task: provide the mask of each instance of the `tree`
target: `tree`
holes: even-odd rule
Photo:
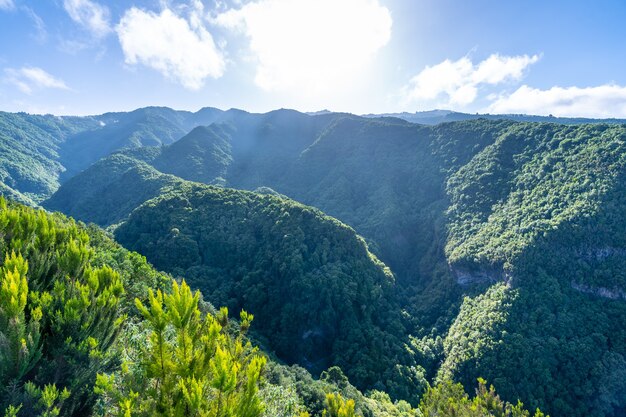
[[[150,291],[148,306],[136,299],[136,306],[145,320],[147,344],[122,365],[122,371],[116,374],[98,374],[96,392],[103,397],[103,415],[140,416],[259,417],[264,410],[258,394],[258,387],[265,361],[243,337],[254,316],[241,311],[239,329],[230,329],[227,310],[223,308],[216,316],[209,313],[203,316],[198,306],[199,292],[193,292],[184,281],[179,285],[174,281],[170,294]]]
[[[421,401],[419,407],[421,414],[426,417],[530,417],[531,413],[523,408],[523,404],[519,402],[515,405],[504,401],[497,395],[493,386],[488,387],[485,380],[478,378],[479,385],[476,391],[476,395],[473,399],[469,398],[462,385],[448,380],[441,382],[435,386],[428,389]],[[544,413],[537,409],[533,417],[544,417]]]
[[[58,216],[51,216],[42,211],[8,203],[0,197],[0,259],[5,259],[0,268],[0,408],[9,414],[32,415],[36,413],[67,416],[89,414],[95,399],[93,388],[97,373],[115,366],[115,360],[110,349],[115,341],[124,317],[120,314],[119,303],[124,291],[119,274],[108,267],[93,268],[88,261],[93,254],[86,233],[73,222]]]
[[[340,394],[336,393],[328,393],[326,396],[326,408],[323,412],[322,417],[356,417],[355,408],[355,402],[351,399],[345,400]]]

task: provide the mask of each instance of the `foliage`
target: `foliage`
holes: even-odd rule
[[[124,292],[119,274],[106,266],[98,268],[90,265],[91,250],[86,233],[70,221],[45,215],[43,212],[8,204],[0,198],[0,228],[2,235],[0,246],[4,259],[0,273],[0,338],[4,341],[0,345],[3,353],[0,357],[0,381],[3,388],[0,398],[0,409],[23,406],[21,412],[27,413],[42,401],[46,411],[76,416],[87,411],[94,401],[91,385],[98,371],[109,369],[116,361],[109,351],[120,328],[122,316],[118,307]],[[55,405],[56,398],[61,398],[61,404]]]
[[[173,110],[165,108],[150,107],[126,113],[110,113],[98,116],[78,117],[61,117],[50,115],[31,115],[24,113],[0,113],[0,193],[6,196],[24,203],[33,205],[41,202],[55,192],[61,182],[72,177],[99,159],[119,149],[149,146],[171,143],[183,136],[196,126],[209,124],[223,116],[225,112],[214,109],[206,108],[194,113]]]
[[[184,281],[180,286],[174,281],[170,294],[150,292],[148,307],[136,299],[136,304],[143,317],[148,328],[149,343],[139,351],[134,361],[122,365],[122,370],[119,374],[99,375],[95,392],[105,395],[103,415],[138,416],[179,416],[256,417],[262,414],[263,406],[258,395],[258,386],[265,359],[257,355],[249,343],[244,343],[243,336],[253,317],[242,310],[239,334],[233,339],[227,332],[228,324],[226,311],[216,317],[210,314],[203,316],[198,307],[199,293],[193,293]]]
[[[201,290],[212,303],[226,305],[232,310],[245,309],[253,312],[258,319],[255,329],[268,340],[268,345],[284,360],[306,364],[308,368],[318,373],[333,364],[341,366],[359,387],[407,388],[406,379],[411,379],[410,358],[402,348],[402,322],[391,302],[393,278],[386,267],[369,252],[364,242],[349,228],[315,210],[288,200],[238,191],[213,188],[196,184],[186,184],[181,188],[150,201],[139,208],[115,232],[116,238],[127,247],[142,253],[157,267],[186,278],[192,286]],[[415,391],[407,393],[415,396],[425,384],[422,374],[415,373]],[[406,394],[394,389],[393,396]]]
[[[470,399],[464,390],[462,385],[446,380],[427,390],[419,406],[419,410],[424,417],[451,417],[455,416],[472,417],[484,417],[488,416],[499,417],[531,417],[530,412],[524,409],[522,403],[512,404],[504,401],[497,395],[493,386],[487,387],[486,381],[479,377],[475,397]],[[537,417],[545,417],[538,408],[532,416]]]
[[[117,153],[106,159],[97,162],[87,169],[84,173],[71,179],[57,192],[49,199],[44,202],[44,207],[49,210],[58,210],[79,220],[92,222],[102,225],[110,225],[124,220],[132,210],[147,200],[162,193],[167,189],[179,186],[182,181],[175,177],[162,174],[145,164]]]
[[[349,400],[353,402],[356,415],[367,417],[413,417],[417,415],[417,410],[412,408],[410,404],[405,401],[392,401],[387,393],[374,390],[364,394],[355,388],[349,381],[340,368],[332,367],[322,373],[320,379],[313,379],[307,371],[296,365],[289,367],[269,362],[266,372],[266,380],[270,387],[280,387],[294,393],[304,408],[296,407],[289,416],[297,416],[303,410],[313,416],[320,417],[327,407],[327,394],[339,395],[344,401]],[[274,415],[269,413],[268,407],[267,416]]]
[[[341,395],[334,393],[330,393],[326,395],[326,408],[322,414],[322,417],[356,417],[355,410],[355,405],[354,401],[350,399],[346,400],[341,397]]]
[[[395,118],[364,119],[356,116],[333,114],[311,116],[284,110],[259,115],[229,110],[209,129],[199,129],[175,145],[122,151],[76,177],[60,188],[57,209],[106,226],[126,220],[134,208],[155,197],[155,208],[139,208],[145,217],[140,224],[133,218],[119,229],[134,232],[126,244],[146,251],[145,255],[176,275],[183,275],[211,301],[255,312],[261,342],[282,358],[318,372],[332,365],[340,365],[355,384],[391,392],[393,398],[416,399],[429,379],[453,378],[469,389],[481,374],[494,383],[505,400],[520,399],[555,415],[618,416],[626,406],[626,311],[625,170],[626,127],[618,124],[563,125],[552,123],[519,123],[509,120],[474,120],[420,127]],[[211,183],[287,196],[320,209],[348,224],[367,240],[369,250],[394,271],[396,286],[377,288],[376,259],[352,253],[354,237],[343,240],[343,227],[319,228],[304,211],[292,209],[290,201],[214,192],[210,202],[186,203],[189,185],[167,173]],[[136,114],[163,131],[164,143],[175,137],[160,117],[179,121],[187,117],[153,109]],[[34,198],[25,186],[13,187],[7,181],[1,191],[27,202]],[[320,390],[295,392],[320,405]],[[107,115],[102,142],[121,114]],[[299,327],[299,323],[337,323],[334,328]],[[121,143],[134,147],[151,142],[148,136]],[[332,347],[325,340],[335,332],[346,336]],[[28,159],[11,158],[26,176]],[[152,129],[140,122],[128,126],[142,132]],[[57,149],[68,149],[61,134]],[[332,360],[317,361],[315,351]],[[148,284],[137,284],[136,291],[143,292]],[[23,143],[35,143],[33,134]]]
[[[0,330],[3,339],[1,361],[3,391],[0,409],[6,416],[107,415],[120,413],[126,407],[132,415],[152,415],[159,402],[160,388],[169,390],[163,396],[165,404],[184,413],[210,409],[216,393],[223,389],[223,411],[233,410],[236,415],[292,416],[309,411],[316,417],[322,413],[326,392],[341,392],[355,401],[356,409],[366,416],[400,416],[378,410],[397,410],[388,397],[367,398],[353,387],[338,368],[327,370],[322,381],[316,381],[303,368],[277,376],[276,371],[266,370],[265,361],[244,337],[252,319],[250,314],[242,313],[237,324],[229,318],[225,309],[216,312],[185,284],[173,284],[170,278],[153,270],[140,255],[126,251],[94,226],[87,228],[65,218],[0,200],[0,228],[5,259],[0,268]],[[102,330],[110,327],[108,308],[114,308],[116,320],[109,341],[102,337]],[[119,283],[126,288],[115,301],[101,296],[103,291],[119,291]],[[67,276],[74,276],[73,285],[81,297],[73,298],[74,289],[68,288]],[[160,362],[159,334],[163,343],[164,361]],[[45,283],[53,289],[35,288],[35,282]],[[93,286],[97,282],[99,296],[93,299]],[[270,362],[269,369],[289,369]],[[65,337],[59,348],[59,340],[70,331],[73,337]],[[125,312],[130,317],[123,323],[119,322]],[[159,362],[168,368],[159,374]],[[200,395],[202,385],[206,388],[206,395]],[[261,378],[261,370],[271,381]],[[91,321],[95,315],[103,321]],[[129,297],[137,298],[134,306]],[[235,389],[231,390],[234,375]]]
[[[617,415],[626,405],[626,387],[617,381],[626,371],[626,347],[622,341],[626,331],[623,318],[626,313],[623,294],[626,283],[622,270],[626,267],[623,212],[624,204],[625,132],[623,126],[596,125],[564,126],[549,124],[522,124],[514,126],[450,178],[448,186],[452,201],[449,211],[450,232],[446,250],[454,271],[490,287],[484,295],[467,298],[444,342],[446,357],[441,373],[468,386],[480,374],[495,382],[505,398],[520,398],[555,415]]]

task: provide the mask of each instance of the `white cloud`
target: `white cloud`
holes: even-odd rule
[[[606,118],[611,117],[626,118],[626,87],[611,84],[585,88],[575,87],[555,87],[545,90],[534,88],[524,85],[511,94],[498,97],[486,110],[493,113],[515,113],[538,114],[546,115],[551,114],[564,117],[589,117]]]
[[[112,31],[109,23],[110,15],[108,8],[90,0],[64,0],[63,4],[66,11],[72,20],[91,32],[95,37],[103,37]]]
[[[32,94],[35,90],[47,88],[70,90],[69,89],[64,81],[51,75],[42,69],[37,67],[24,67],[20,69],[15,69],[9,68],[4,70],[7,76],[5,81],[14,85],[23,92],[27,94]]]
[[[431,101],[443,98],[447,100],[447,104],[452,105],[464,106],[472,103],[476,100],[479,88],[483,85],[495,85],[510,81],[519,81],[523,76],[526,68],[540,59],[539,55],[504,56],[493,54],[485,60],[477,64],[473,64],[467,56],[455,61],[446,60],[434,66],[428,66],[410,80],[409,85],[405,87],[404,94],[407,102]]]
[[[35,30],[35,32],[33,36],[36,41],[40,43],[44,43],[47,39],[48,35],[45,23],[41,17],[34,12],[31,8],[27,7],[23,7],[24,12],[30,17],[33,23]]]
[[[377,51],[388,43],[391,35],[392,20],[389,10],[379,4],[378,0],[260,0],[246,4],[238,9],[232,9],[216,16],[214,22],[226,28],[242,30],[248,37],[250,49],[257,61],[255,84],[268,91],[294,91],[316,94],[325,91],[331,91],[350,83],[355,76],[364,71]]]
[[[15,7],[13,0],[0,0],[0,10],[13,10]]]
[[[202,3],[196,0],[192,5],[192,9],[188,17],[183,17],[166,8],[158,14],[133,7],[125,13],[116,29],[125,57],[125,62],[130,65],[141,64],[153,68],[169,78],[180,83],[186,88],[196,90],[202,87],[207,77],[219,78],[224,74],[225,62],[221,52],[217,48],[211,34],[207,31],[202,22]]]

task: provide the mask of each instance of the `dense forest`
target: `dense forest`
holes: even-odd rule
[[[461,385],[447,381],[428,389],[417,409],[403,401],[393,402],[385,392],[371,390],[366,397],[352,386],[339,367],[331,367],[316,381],[301,367],[280,365],[253,345],[246,335],[255,317],[242,309],[235,321],[225,306],[217,310],[187,285],[153,269],[141,255],[125,250],[96,227],[87,227],[61,215],[54,215],[0,199],[0,250],[4,258],[0,270],[0,376],[3,388],[0,392],[0,410],[6,416],[158,416],[297,416],[417,416],[440,410],[447,413],[472,412],[482,415],[492,412],[515,416],[528,416],[522,405],[506,403],[481,380],[473,398],[468,397]]]
[[[5,281],[27,278],[28,300],[21,308],[19,337],[35,355],[23,365],[11,364],[11,391],[3,394],[2,408],[43,413],[57,408],[62,415],[94,414],[169,415],[242,415],[311,416],[530,415],[517,401],[555,416],[620,416],[626,409],[626,248],[624,238],[626,127],[617,121],[555,120],[563,123],[528,122],[519,117],[479,119],[429,125],[411,124],[408,117],[362,117],[328,112],[312,116],[284,109],[264,114],[206,109],[196,113],[151,108],[86,118],[0,114],[0,138],[10,153],[0,161],[2,194],[13,200],[59,212],[94,225],[85,226],[58,214],[50,215],[13,203],[2,206],[7,215],[46,219],[47,225],[3,229]],[[46,310],[46,305],[67,305],[70,281],[105,312],[92,309],[65,330],[62,344],[51,326],[63,326],[62,308]],[[67,250],[80,252],[80,267],[62,258]],[[47,248],[46,230],[57,230],[54,249]],[[108,318],[93,325],[89,313]],[[58,358],[76,358],[59,365]]]

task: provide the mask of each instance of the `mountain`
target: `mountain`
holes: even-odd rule
[[[50,198],[43,203],[47,209],[54,211],[61,211],[79,220],[105,225],[116,224],[123,220],[137,207],[146,201],[159,195],[166,189],[180,185],[183,181],[179,178],[161,173],[145,163],[121,154],[115,154],[96,163],[80,174],[71,179]]]
[[[62,179],[70,178],[99,159],[119,149],[147,146],[158,146],[175,142],[190,131],[193,127],[210,124],[220,118],[225,113],[217,109],[206,108],[194,113],[174,110],[161,107],[148,107],[125,113],[108,113],[95,117],[100,128],[87,130],[71,136],[63,144],[60,154],[61,160],[67,169]]]
[[[552,124],[520,124],[513,127],[450,178],[447,186],[452,201],[447,213],[450,219],[446,256],[461,285],[471,282],[484,282],[490,287],[485,293],[464,303],[444,342],[446,358],[440,372],[469,383],[475,374],[503,378],[499,388],[504,395],[517,394],[533,405],[545,400],[560,415],[619,415],[624,404],[626,365],[624,358],[624,317],[626,313],[625,280],[622,271],[626,265],[623,214],[625,200],[624,175],[626,171],[626,127],[613,125],[564,126]],[[578,404],[575,398],[586,398]]]
[[[230,113],[211,108],[202,109],[195,113],[178,111],[167,108],[150,107],[126,113],[109,113],[98,116],[76,117],[42,116],[23,113],[10,113],[0,112],[0,148],[3,155],[0,159],[0,187],[4,194],[31,205],[38,204],[57,190],[61,183],[88,167],[99,159],[117,150],[145,146],[155,146],[172,143],[186,134],[196,126],[207,125],[221,118],[228,120]]]
[[[492,120],[509,120],[521,122],[546,122],[564,124],[586,124],[593,123],[622,124],[626,123],[626,119],[617,119],[613,118],[599,119],[576,117],[556,117],[551,115],[546,116],[519,114],[481,114],[477,113],[473,114],[464,113],[446,110],[433,110],[429,111],[420,111],[412,113],[407,112],[397,113],[371,114],[362,115],[364,117],[373,118],[388,117],[399,118],[413,123],[431,125],[449,122],[481,119]]]
[[[624,248],[621,224],[625,126],[614,124],[572,125],[480,119],[429,126],[417,125],[395,118],[372,119],[330,114],[311,116],[279,110],[264,116],[249,115],[195,131],[179,143],[154,150],[143,148],[120,154],[166,172],[213,184],[255,190],[260,187],[320,209],[354,228],[398,278],[393,300],[405,314],[413,360],[423,368],[426,378],[452,378],[471,388],[477,376],[487,376],[506,399],[519,399],[557,415],[618,415],[624,404],[625,348],[623,344],[626,283],[621,277]],[[148,250],[150,242],[166,242],[175,223],[169,220],[157,233],[146,234],[146,246],[137,247],[153,261],[160,258],[158,246]],[[86,194],[68,183],[58,191],[71,190],[73,201],[81,201]],[[170,218],[164,205],[152,212],[146,219]],[[263,252],[265,237],[243,251],[248,254]],[[232,230],[211,240],[224,242],[243,231]],[[152,219],[136,227],[135,237],[143,230],[155,230]],[[206,245],[206,238],[193,234],[194,245]],[[76,177],[99,177],[88,170]],[[193,212],[203,205],[199,201],[188,209]],[[214,258],[203,263],[220,265]],[[200,288],[205,278],[193,282]],[[124,220],[130,209],[115,220]],[[56,207],[69,213],[67,206]]]
[[[174,274],[188,276],[194,288],[201,288],[209,300],[237,308],[253,304],[260,340],[287,362],[302,364],[315,372],[336,363],[359,388],[382,388],[397,398],[415,399],[428,381],[453,379],[472,389],[478,376],[486,376],[509,402],[519,398],[554,415],[617,416],[626,407],[624,330],[626,280],[622,276],[625,248],[622,238],[624,144],[626,126],[616,123],[571,124],[478,119],[428,125],[410,123],[400,117],[369,118],[325,112],[309,115],[283,109],[260,115],[230,109],[208,126],[192,127],[178,140],[166,145],[123,147],[68,180],[42,205],[112,229],[123,244],[146,253],[147,259]],[[286,284],[308,282],[313,275],[352,301],[360,292],[343,293],[345,281],[369,288],[375,270],[358,260],[379,258],[392,272],[396,282],[373,307],[340,350],[319,339],[298,347],[294,340],[312,327],[295,328],[289,320],[291,291],[276,297],[277,304],[254,305],[272,286],[271,278],[281,277]],[[348,224],[354,236],[331,249],[342,256],[334,268],[319,275],[312,256]],[[328,302],[316,286],[309,286],[303,306],[319,305],[336,312],[337,300]],[[348,249],[360,236],[367,242],[365,256]],[[354,317],[358,310],[350,300],[338,316]],[[281,267],[295,264],[294,281],[284,280]],[[333,312],[299,321],[328,323]],[[390,341],[381,357],[371,340]],[[350,347],[360,336],[366,339],[358,356]],[[281,210],[288,212],[292,222],[279,223]],[[298,245],[285,245],[289,236],[299,236]],[[257,284],[262,290],[251,295],[240,283],[247,288]],[[302,213],[313,210],[313,223]],[[5,191],[19,199],[19,189]],[[337,282],[336,269],[347,274]],[[445,111],[428,116],[445,118]]]
[[[198,126],[208,126],[216,122],[234,125],[238,131],[238,143],[242,144],[264,136],[271,137],[269,126],[280,125],[279,118],[293,119],[298,124],[292,126],[293,139],[297,142],[299,137],[315,136],[334,119],[346,115],[324,111],[312,113],[312,117],[296,112],[283,109],[265,114],[253,114],[234,109],[226,111],[208,107],[195,112],[179,111],[164,107],[147,107],[128,112],[118,112],[82,117],[43,115],[0,112],[0,143],[5,157],[0,159],[0,187],[4,193],[28,204],[37,204],[49,197],[60,185],[100,159],[120,150],[148,146],[156,147],[172,144]],[[474,115],[438,110],[433,112],[401,113],[366,116],[376,119],[382,118],[408,121],[421,124],[437,124],[445,122],[482,118],[494,120],[508,119],[518,121],[544,121],[564,123],[595,123],[599,120],[575,118],[559,118],[519,115]],[[238,182],[244,182],[248,167],[239,167],[242,171]],[[600,120],[608,123],[623,123],[623,120]],[[318,122],[319,126],[310,126]]]
[[[142,148],[120,152],[120,157],[131,158],[151,165],[160,172],[177,175],[185,179],[249,190],[265,187],[304,203],[319,208],[353,227],[370,242],[372,248],[394,271],[403,285],[429,285],[431,272],[436,267],[448,274],[442,250],[444,243],[433,239],[438,233],[435,219],[442,217],[447,204],[445,188],[447,173],[459,167],[475,154],[495,140],[495,135],[509,127],[512,123],[479,121],[429,127],[414,125],[398,119],[366,119],[348,115],[309,116],[284,110],[261,115],[246,115],[230,122],[197,129],[173,145],[156,148]],[[109,192],[99,187],[105,172],[109,170],[107,182],[118,183],[115,167],[98,169],[99,163],[70,180],[44,205],[51,209],[61,211],[86,221],[92,221],[104,226],[120,221],[132,211],[133,205],[97,203],[98,196]],[[434,307],[436,317],[444,308],[439,301],[429,300],[425,303]],[[109,222],[93,215],[101,210],[111,216]],[[134,201],[143,194],[139,192],[128,196],[129,201]],[[95,211],[75,209],[84,204],[93,207]],[[125,196],[124,187],[116,187],[118,195]],[[115,162],[103,160],[104,167]]]
[[[312,208],[273,196],[187,183],[139,206],[115,231],[115,238],[126,247],[144,254],[158,268],[186,278],[190,285],[201,290],[206,298],[219,305],[225,305],[234,311],[245,309],[256,316],[256,330],[269,340],[269,346],[286,362],[301,364],[317,374],[332,365],[339,365],[358,387],[370,388],[377,384],[387,389],[394,384],[407,383],[406,376],[396,373],[404,365],[410,364],[402,347],[404,331],[398,308],[393,303],[394,279],[388,268],[369,252],[365,243],[352,229]],[[411,373],[408,367],[402,372]]]
[[[62,118],[50,115],[44,116],[35,116],[22,113],[10,113],[0,112],[0,186],[3,190],[3,195],[9,195],[20,201],[30,204],[34,204],[51,195],[59,186],[59,177],[65,168],[60,161],[59,153],[63,142],[70,136],[81,130],[97,127],[97,121],[87,118]]]
[[[330,408],[327,392],[344,407],[349,403],[359,415],[413,417],[418,412],[405,402],[393,403],[384,392],[375,392],[366,396],[352,386],[338,367],[330,368],[317,381],[303,368],[280,364],[251,344],[246,332],[253,318],[249,313],[242,313],[239,320],[229,319],[225,309],[216,310],[183,282],[174,282],[169,275],[157,271],[139,254],[124,249],[97,227],[87,227],[59,214],[50,214],[0,198],[0,337],[0,410],[5,415],[105,416],[118,414],[121,409],[152,416],[167,412],[224,408],[232,415],[259,417],[291,416],[303,413],[319,416]],[[188,386],[204,386],[204,395],[189,397]],[[228,385],[215,383],[226,380]]]
[[[82,174],[71,180],[45,204],[50,210],[62,208],[76,218],[105,224],[122,223],[115,231],[115,238],[124,245],[145,255],[158,268],[186,278],[193,287],[200,289],[212,303],[228,306],[233,312],[244,308],[257,316],[257,330],[284,361],[304,365],[317,375],[331,365],[340,365],[359,387],[384,386],[388,380],[399,386],[408,382],[395,372],[393,365],[407,365],[411,360],[401,349],[406,334],[397,307],[392,306],[394,279],[387,267],[368,251],[364,242],[348,227],[318,211],[286,199],[273,196],[213,187],[185,181],[168,174],[162,174],[146,164],[123,155],[114,155],[95,164]],[[423,390],[425,382],[416,375],[416,391]],[[71,190],[91,190],[89,196]],[[404,386],[404,396],[412,395]]]

